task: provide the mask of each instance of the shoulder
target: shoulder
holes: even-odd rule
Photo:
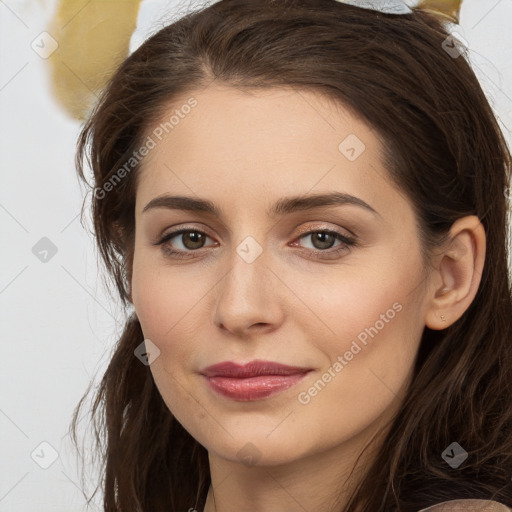
[[[489,500],[469,499],[460,499],[458,500],[454,500],[443,502],[419,511],[417,512],[512,512],[512,509],[498,502]]]

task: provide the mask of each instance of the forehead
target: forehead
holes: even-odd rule
[[[381,142],[371,128],[339,103],[316,92],[296,89],[288,87],[259,90],[244,90],[222,85],[215,85],[202,90],[196,90],[175,100],[162,112],[161,119],[147,129],[146,137],[151,137],[155,143],[140,170],[137,198],[138,212],[153,197],[168,192],[205,195],[205,191],[233,200],[260,191],[265,198],[269,193],[276,197],[284,195],[304,194],[313,189],[317,192],[333,188],[360,195],[364,192],[369,202],[383,202],[377,197],[383,194],[385,187],[392,189],[381,161]]]

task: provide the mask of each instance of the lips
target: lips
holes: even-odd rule
[[[221,396],[238,401],[250,401],[262,399],[278,393],[292,387],[304,378],[312,369],[303,367],[289,366],[274,362],[258,360],[242,365],[232,362],[224,362],[207,367],[200,372],[205,378],[210,388]]]
[[[311,370],[311,368],[284,365],[276,362],[255,360],[250,362],[245,365],[240,365],[236,363],[227,361],[216,364],[203,369],[200,373],[208,377],[215,377],[219,376],[237,378],[246,378],[264,375],[280,375],[285,376],[305,373]]]

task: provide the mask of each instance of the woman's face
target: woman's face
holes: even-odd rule
[[[216,85],[183,98],[162,115],[162,124],[151,128],[146,135],[148,153],[141,171],[136,200],[136,234],[131,297],[145,337],[160,350],[150,366],[156,384],[168,408],[189,433],[212,454],[246,465],[276,465],[337,448],[351,452],[396,412],[410,379],[425,321],[426,291],[418,234],[411,205],[388,179],[379,154],[380,143],[370,128],[345,109],[314,93],[283,88],[249,92]],[[201,372],[208,366],[228,361],[243,365],[253,360],[270,361],[311,370],[300,375],[249,379],[208,378]],[[184,201],[161,200],[166,196],[178,196],[213,206],[215,210],[184,208]],[[184,229],[188,231],[154,245],[168,234]]]

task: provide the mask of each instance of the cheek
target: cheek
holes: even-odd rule
[[[318,348],[326,354],[326,364],[311,381],[297,389],[296,399],[302,417],[319,424],[323,435],[314,442],[323,449],[348,438],[368,428],[380,418],[391,417],[399,408],[409,383],[417,346],[413,339],[409,338],[411,330],[411,316],[415,313],[402,302],[403,298],[397,294],[397,300],[393,302],[385,295],[364,310],[353,310],[348,307],[339,313],[337,336],[330,337],[330,343],[317,338]]]
[[[410,376],[424,326],[421,321],[420,301],[421,287],[416,287],[421,280],[420,261],[412,257],[400,266],[389,258],[381,257],[378,264],[364,270],[354,268],[352,273],[346,270],[339,281],[333,280],[326,289],[326,282],[320,287],[311,285],[308,292],[312,311],[317,313],[317,318],[311,323],[312,315],[302,316],[301,330],[310,333],[309,339],[315,341],[316,348],[325,355],[325,363],[312,387],[300,389],[305,393],[299,402],[316,403],[319,408],[331,406],[333,414],[361,410],[361,403],[366,405],[361,414],[367,414],[367,420],[387,407],[396,397],[406,384]],[[353,420],[363,420],[356,413]]]
[[[187,285],[186,279],[178,275],[176,269],[166,268],[160,264],[160,268],[145,257],[134,258],[132,281],[132,294],[133,304],[144,335],[144,339],[149,339],[159,348],[160,354],[150,366],[155,384],[168,408],[179,418],[186,418],[187,411],[195,409],[191,395],[183,390],[186,385],[185,373],[190,365],[189,351],[201,350],[199,346],[193,347],[197,340],[191,323],[194,319],[194,305],[197,305],[201,297],[201,290]],[[184,339],[188,343],[181,343]]]
[[[303,330],[312,332],[313,326],[323,338],[329,352],[343,353],[351,348],[352,342],[356,341],[362,348],[369,347],[374,340],[383,339],[388,344],[396,344],[399,338],[398,333],[408,329],[412,321],[418,321],[418,315],[414,315],[414,307],[420,307],[413,291],[421,279],[419,263],[413,258],[399,265],[388,254],[382,253],[367,264],[360,264],[342,268],[338,276],[330,275],[325,279],[316,280],[312,277],[305,280],[303,294],[309,311],[304,315],[296,315],[295,320],[301,322]]]
[[[204,341],[207,336],[203,331],[205,323],[204,302],[213,283],[208,284],[198,273],[188,272],[182,268],[167,266],[160,259],[158,263],[142,253],[139,258],[134,258],[132,281],[132,294],[133,304],[143,332],[144,339],[148,339],[158,347],[160,354],[150,366],[155,383],[168,407],[173,413],[181,411],[186,415],[188,406],[194,411],[194,405],[190,400],[190,395],[183,390],[189,387],[188,380],[197,369],[194,356],[204,351]]]
[[[204,292],[197,283],[201,281],[192,279],[186,277],[186,272],[180,272],[178,267],[167,267],[162,261],[152,254],[145,255],[136,251],[134,259],[132,281],[131,286],[133,304],[142,327],[145,337],[152,339],[158,344],[163,344],[167,338],[172,338],[175,331],[188,321],[188,311],[193,312],[194,306],[198,304]]]

